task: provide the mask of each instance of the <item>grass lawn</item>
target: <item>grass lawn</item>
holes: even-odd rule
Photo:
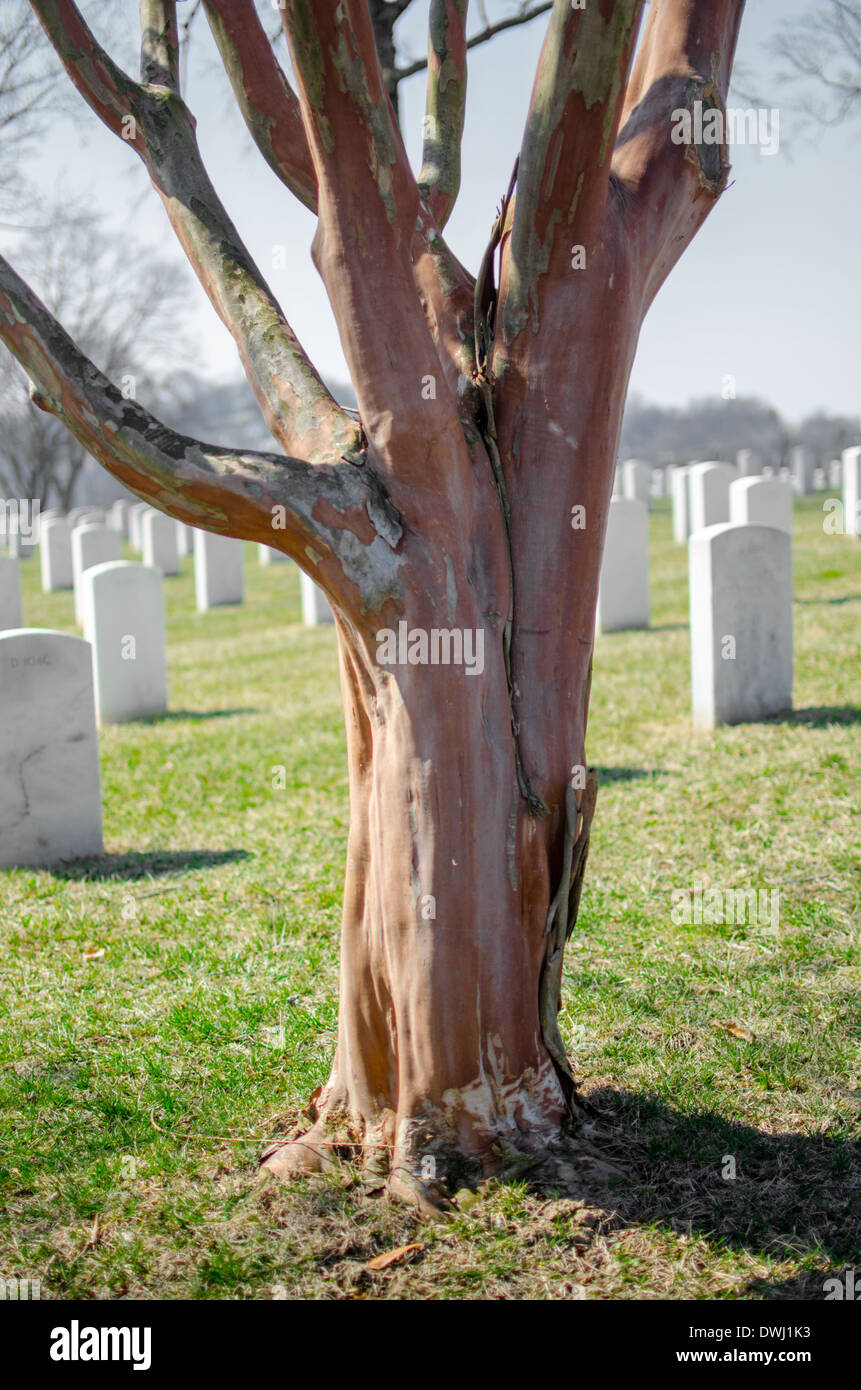
[[[586,1091],[607,1117],[595,1133],[612,1171],[585,1166],[576,1196],[530,1192],[526,1183],[490,1184],[449,1220],[421,1226],[408,1209],[367,1196],[349,1174],[276,1187],[256,1176],[261,1145],[289,1125],[328,1071],[336,1027],[337,939],[349,807],[333,630],[301,628],[298,573],[293,566],[260,567],[248,546],[245,605],[198,616],[189,559],[180,577],[166,581],[171,715],[100,732],[106,856],[53,871],[4,872],[0,900],[0,1062],[0,1275],[42,1279],[42,1298],[823,1298],[823,1279],[861,1261],[861,971],[858,791],[861,748],[861,544],[822,532],[822,495],[795,505],[795,714],[776,721],[695,735],[690,726],[686,550],[673,544],[666,502],[652,514],[652,630],[597,639],[588,757],[600,769],[600,793],[580,918],[566,960],[561,1029]],[[673,923],[674,892],[696,884],[780,893],[780,923]],[[23,563],[25,624],[75,632],[71,595],[41,595],[36,558]],[[366,1269],[370,1257],[414,1241],[421,1247],[380,1273]]]

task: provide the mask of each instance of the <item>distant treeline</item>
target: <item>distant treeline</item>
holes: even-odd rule
[[[814,450],[822,463],[838,457],[844,448],[861,443],[861,418],[816,413],[795,426],[784,420],[775,409],[754,396],[725,401],[712,398],[692,401],[685,408],[663,407],[649,404],[637,396],[630,396],[626,407],[619,458],[638,458],[656,465],[688,462],[694,459],[731,461],[739,449],[748,448],[759,451],[765,463],[778,464],[785,461],[792,445],[805,445]]]
[[[728,401],[709,399],[693,401],[683,408],[664,407],[648,404],[641,397],[630,396],[625,412],[619,458],[640,458],[658,465],[713,459],[732,459],[739,449],[750,448],[762,453],[764,462],[778,464],[785,460],[792,445],[806,444],[825,462],[839,455],[844,448],[861,443],[861,420],[818,413],[795,425],[783,420],[776,410],[755,396]],[[174,400],[164,404],[161,413],[173,427],[210,442],[269,450],[275,447],[263,421],[260,410],[244,377],[213,384],[189,372],[174,376]],[[356,406],[352,386],[330,381],[329,388],[341,404]]]

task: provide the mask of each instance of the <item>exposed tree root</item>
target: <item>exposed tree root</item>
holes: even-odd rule
[[[336,1125],[322,1116],[303,1134],[272,1143],[261,1156],[261,1170],[275,1180],[287,1180],[312,1174],[333,1175],[351,1170],[367,1190],[412,1206],[423,1219],[439,1219],[457,1209],[457,1193],[478,1189],[488,1182],[525,1181],[534,1189],[578,1197],[624,1173],[613,1155],[602,1150],[602,1139],[610,1140],[610,1131],[595,1123],[571,1121],[555,1137],[523,1135],[517,1147],[502,1138],[470,1156],[438,1142],[433,1155],[428,1154],[426,1130],[417,1144],[381,1145],[378,1136],[365,1144],[345,1135],[342,1122]]]

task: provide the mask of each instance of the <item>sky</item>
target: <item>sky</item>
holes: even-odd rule
[[[732,152],[732,183],[665,284],[644,323],[630,390],[660,405],[684,405],[690,398],[720,397],[733,377],[738,396],[763,396],[791,422],[820,409],[857,417],[861,411],[859,351],[861,344],[861,180],[859,176],[861,124],[817,130],[812,138],[793,133],[793,109],[776,89],[764,93],[779,113],[779,149],[772,155],[739,143]],[[196,22],[185,95],[197,119],[201,148],[213,182],[311,358],[327,380],[347,380],[346,366],[328,300],[309,256],[315,221],[273,176],[245,133],[202,15]],[[545,22],[542,18],[471,52],[461,194],[445,235],[461,260],[475,272],[521,138]],[[73,93],[74,106],[58,113],[29,166],[28,175],[45,195],[84,197],[119,237],[133,238],[168,258],[183,259],[156,196],[148,188],[131,151],[112,136]],[[190,275],[190,312],[198,350],[191,366],[220,379],[236,373],[234,344]],[[781,21],[810,10],[803,0],[748,0],[737,56],[749,71],[764,73],[764,46]],[[401,86],[402,123],[413,166],[418,168],[425,79],[419,74]],[[418,0],[400,27],[403,52],[413,58],[424,50],[427,4]],[[135,0],[111,0],[128,11],[129,48],[137,42]],[[487,0],[491,16],[513,8]]]

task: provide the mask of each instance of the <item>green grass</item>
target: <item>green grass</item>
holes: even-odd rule
[[[553,1201],[521,1184],[491,1184],[451,1221],[420,1227],[410,1211],[366,1195],[350,1175],[276,1188],[257,1179],[260,1146],[289,1123],[327,1073],[335,1038],[337,934],[349,806],[333,631],[301,628],[295,567],[259,568],[249,546],[245,605],[197,615],[190,568],[167,583],[171,717],[100,732],[106,857],[51,872],[6,872],[1,900],[0,1274],[42,1279],[42,1297],[289,1298],[821,1298],[824,1277],[861,1260],[861,953],[859,947],[858,813],[861,544],[822,533],[822,496],[796,506],[795,715],[778,721],[695,735],[690,726],[686,552],[672,543],[666,503],[652,514],[652,630],[598,638],[588,756],[600,769],[601,786],[580,920],[567,957],[561,1028],[586,1090],[606,1115],[595,1136],[614,1170],[582,1178],[582,1191]],[[673,925],[672,894],[698,879],[716,886],[781,892],[780,925]],[[26,624],[75,631],[70,595],[41,595],[34,559],[24,563]],[[382,1274],[365,1269],[370,1256],[415,1240],[421,1248]]]

